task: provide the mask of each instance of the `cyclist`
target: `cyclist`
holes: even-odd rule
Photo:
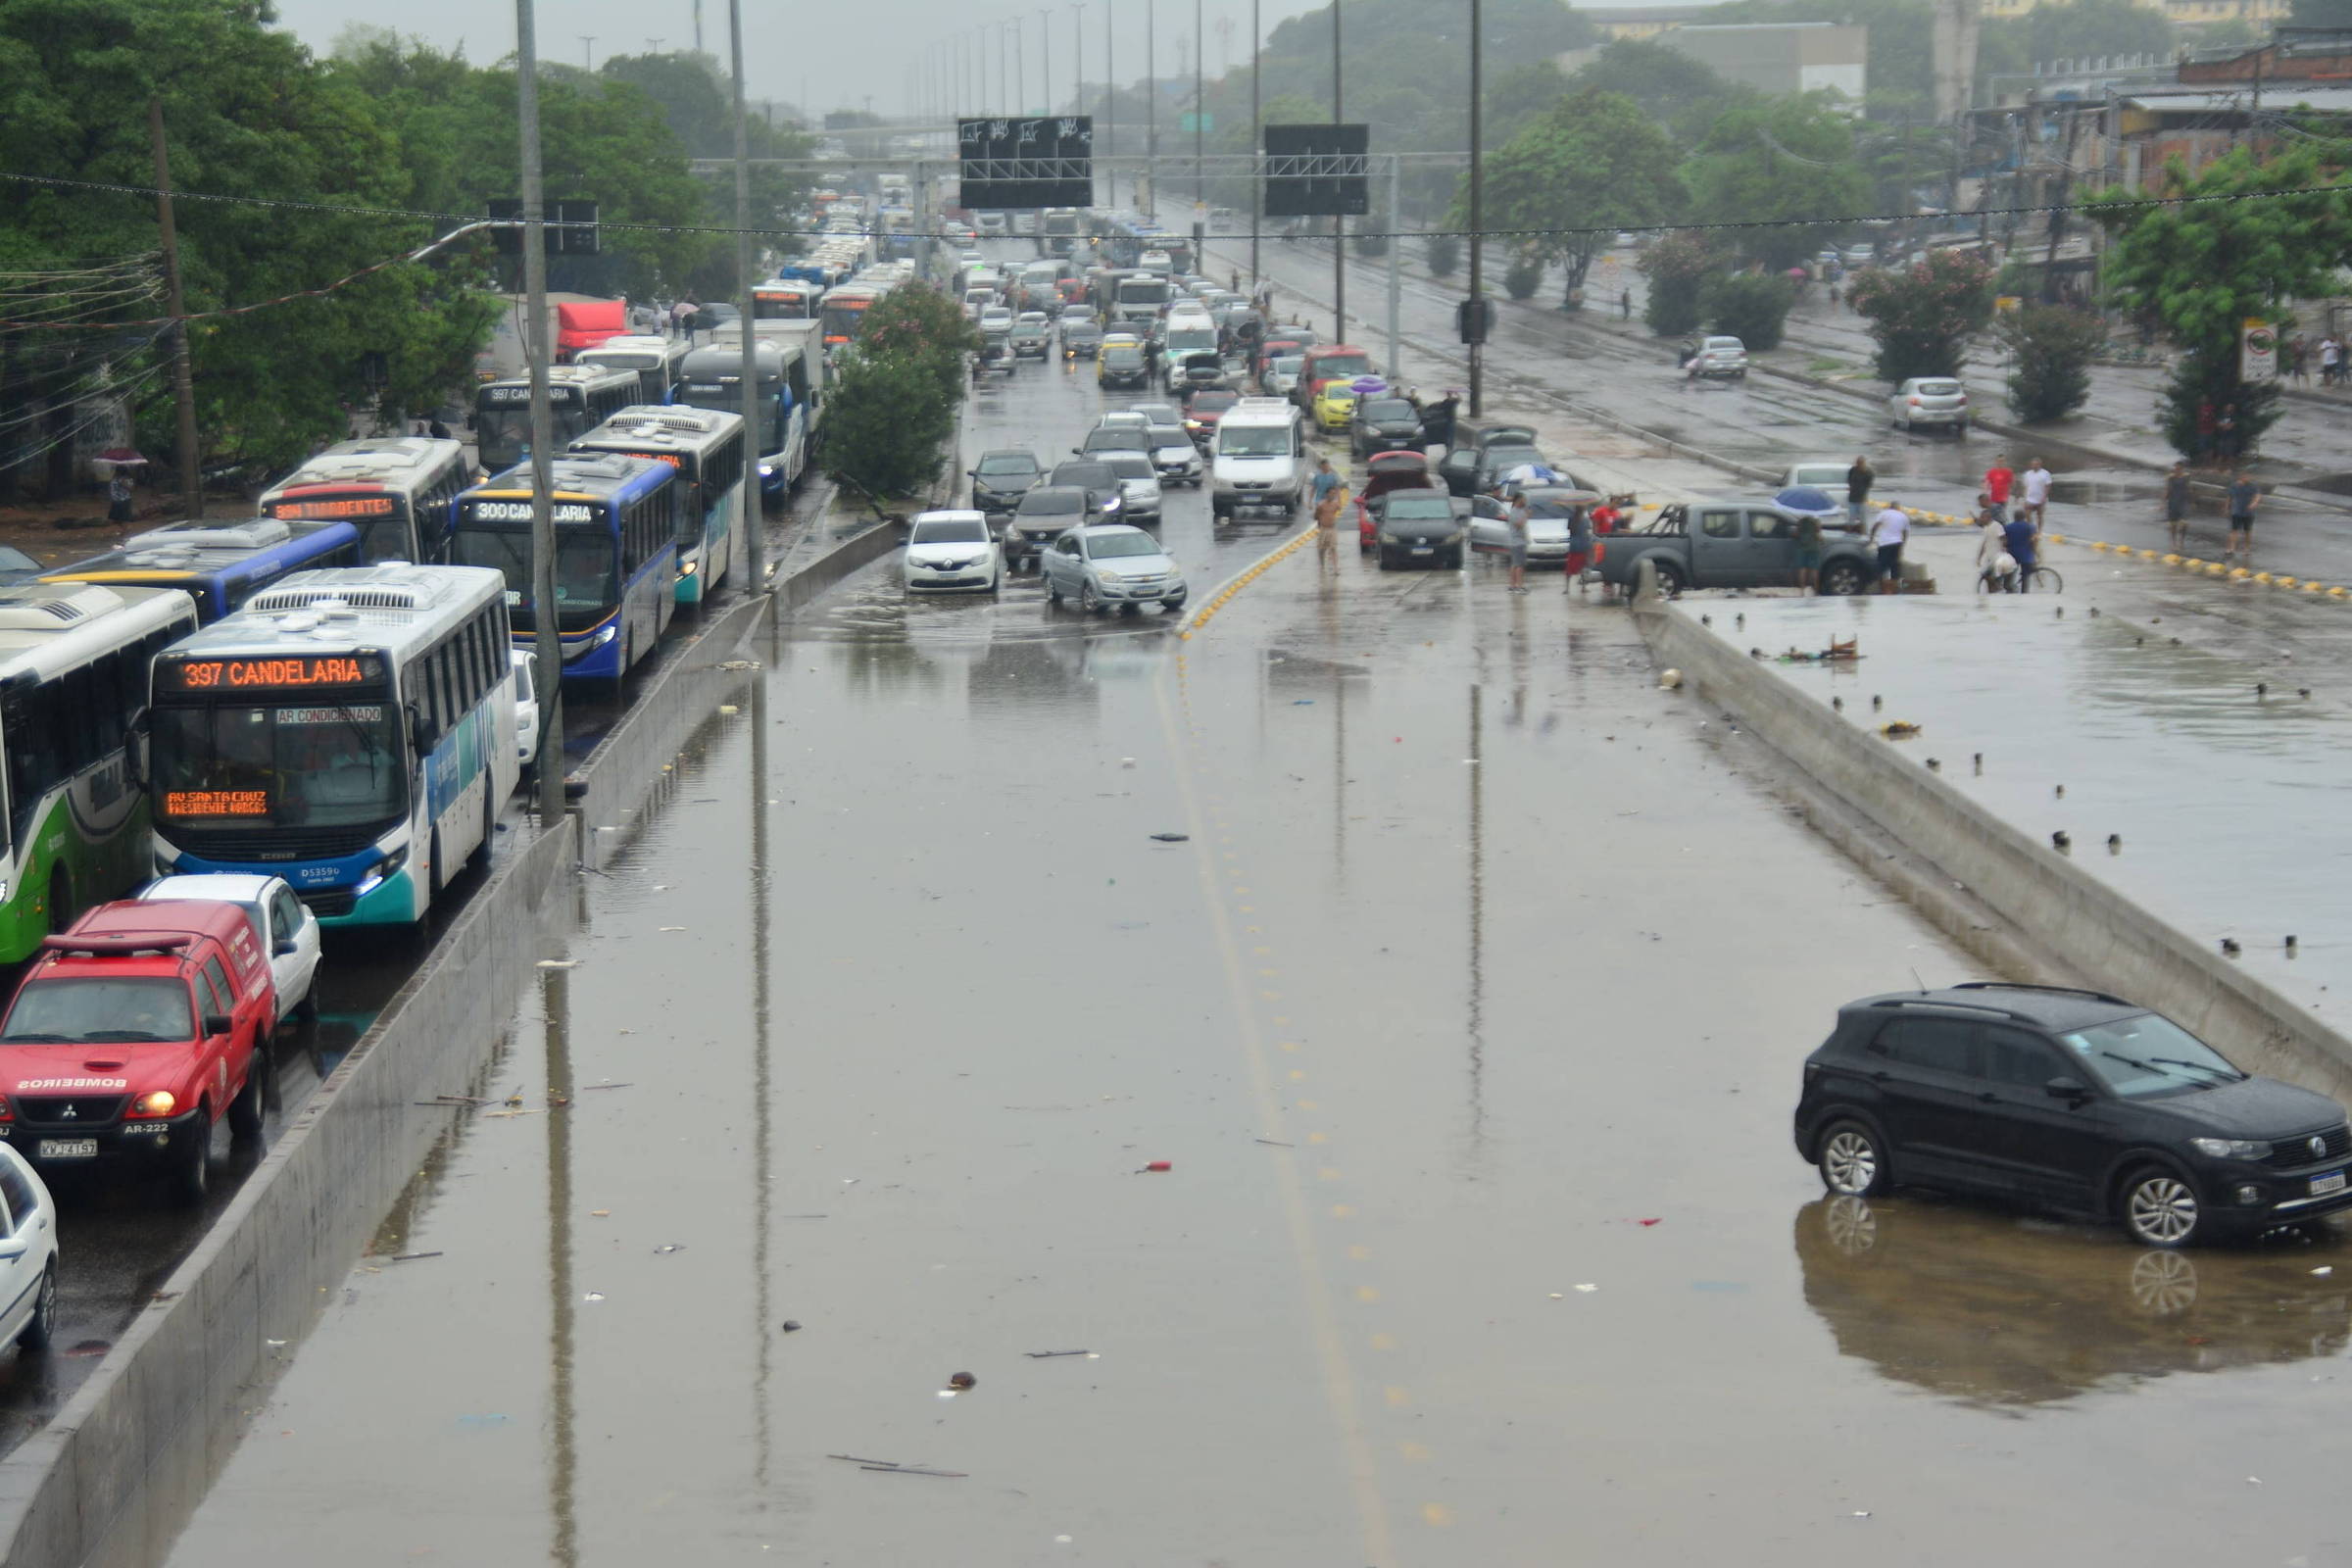
[[[2003,527],[2007,552],[2015,564],[2018,593],[2029,593],[2036,563],[2040,531],[2036,523],[2028,519],[2027,509],[2020,507]]]

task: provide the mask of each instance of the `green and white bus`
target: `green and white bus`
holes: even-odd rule
[[[196,606],[189,594],[173,589],[38,582],[0,588],[0,750],[5,752],[4,849],[0,849],[0,963],[17,963],[35,952],[44,936],[64,929],[81,908],[124,893],[151,875],[148,804],[125,760],[125,737],[133,717],[146,703],[150,665],[161,650],[196,629]]]

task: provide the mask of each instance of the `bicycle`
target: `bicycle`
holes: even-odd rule
[[[2010,574],[1997,575],[1988,568],[1979,571],[1976,582],[1976,591],[1980,594],[2008,593],[2014,592],[2058,594],[2063,592],[2063,576],[2054,569],[2045,565],[2036,564],[2024,572],[2024,581],[2012,587],[2009,581]]]

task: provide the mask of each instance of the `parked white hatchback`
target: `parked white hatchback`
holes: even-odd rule
[[[1904,380],[1888,400],[1890,419],[1895,428],[1908,432],[1922,425],[1949,427],[1966,436],[1970,420],[1969,401],[1962,382],[1950,377],[1919,377]]]
[[[1002,585],[1003,554],[984,514],[978,511],[955,510],[921,513],[911,522],[902,564],[903,583],[907,592],[961,591],[996,593]]]
[[[38,1352],[49,1346],[57,1321],[59,1258],[57,1213],[50,1193],[30,1164],[5,1144],[0,1144],[0,1198],[5,1200],[5,1214],[0,1216],[0,1342],[12,1338],[26,1352]]]
[[[318,919],[280,877],[254,874],[198,873],[169,876],[149,882],[133,896],[139,902],[199,901],[236,905],[246,912],[264,954],[269,956],[277,1002],[275,1018],[306,1023],[316,1018],[315,981],[321,955]]]

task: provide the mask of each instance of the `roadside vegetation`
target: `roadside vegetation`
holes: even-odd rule
[[[837,357],[835,385],[828,399],[822,459],[827,470],[876,502],[913,495],[939,473],[955,429],[956,415],[965,390],[967,355],[979,347],[977,333],[949,297],[924,287],[892,290],[866,313],[855,347]]]

